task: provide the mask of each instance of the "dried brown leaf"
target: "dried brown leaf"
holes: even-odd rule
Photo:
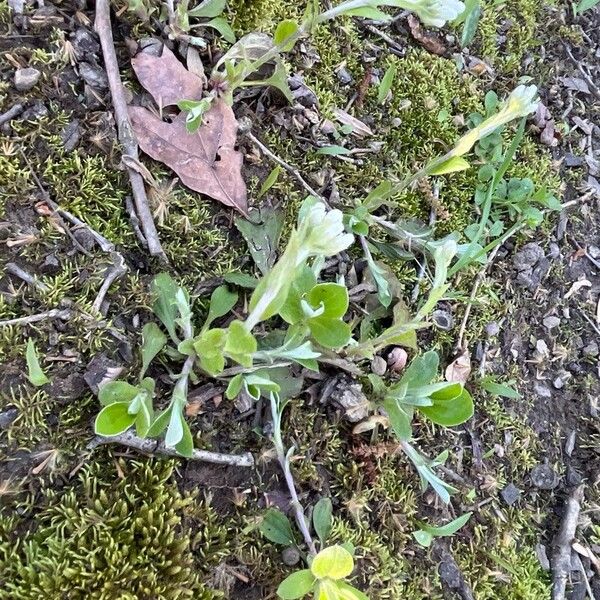
[[[407,20],[411,34],[419,44],[431,53],[442,56],[446,53],[447,49],[440,37],[434,34],[424,31],[420,22],[417,18],[410,14],[407,19]]]
[[[231,108],[223,100],[217,100],[213,106],[204,116],[204,122],[195,134],[189,134],[186,129],[186,118],[184,113],[179,114],[171,123],[164,122],[151,112],[141,107],[129,107],[129,116],[141,149],[154,159],[164,163],[176,173],[184,185],[236,209],[243,214],[247,215],[247,191],[241,172],[243,158],[241,153],[235,149],[237,122]]]
[[[373,135],[372,130],[362,121],[352,116],[342,109],[335,108],[333,112],[337,120],[343,124],[352,127],[352,133],[358,137],[364,137]]]
[[[140,83],[152,96],[159,106],[164,107],[177,104],[180,100],[198,100],[202,99],[203,83],[201,78],[186,69],[171,51],[164,45],[162,55],[158,57],[147,53],[140,53],[130,61]]]
[[[471,362],[468,350],[466,350],[461,354],[451,363],[447,367],[445,371],[445,377],[448,382],[466,383],[471,373]]]

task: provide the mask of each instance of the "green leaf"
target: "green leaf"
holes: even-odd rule
[[[513,388],[507,385],[498,383],[489,378],[485,378],[480,381],[482,389],[493,395],[499,396],[511,399],[516,399],[520,398],[519,392]]]
[[[392,17],[386,13],[374,7],[365,6],[346,11],[344,14],[351,16],[360,17],[370,19],[377,21],[385,22],[390,21]]]
[[[427,407],[418,407],[421,412],[434,423],[448,427],[462,424],[473,416],[474,410],[473,401],[471,396],[467,390],[463,389],[462,393],[457,397],[448,400],[442,399],[434,400],[433,406]]]
[[[139,400],[139,407],[135,414],[136,414],[136,418],[135,422],[136,432],[138,436],[144,438],[146,437],[153,420],[154,416],[152,401],[152,397],[148,394],[143,393],[138,396]],[[131,406],[130,404],[129,412],[131,413]]]
[[[440,164],[428,170],[428,175],[442,175],[460,171],[466,170],[470,168],[470,164],[466,160],[461,157],[453,157]]]
[[[99,388],[98,399],[104,407],[116,402],[131,402],[140,392],[139,388],[123,381],[111,381],[104,384]]]
[[[416,541],[422,546],[426,548],[430,546],[433,540],[433,536],[429,533],[425,531],[421,530],[413,531],[412,534]]]
[[[170,406],[155,417],[147,433],[147,437],[151,437],[152,438],[160,436],[165,430],[168,426],[173,408],[174,407]]]
[[[357,589],[342,581],[338,581],[337,584],[339,592],[339,600],[370,600],[364,593]]]
[[[173,408],[171,411],[169,422],[165,438],[165,445],[168,447],[174,447],[182,441],[184,436],[184,429],[187,424],[185,422],[182,414],[180,410],[178,410],[179,407],[174,404]]]
[[[400,404],[394,399],[391,398],[384,400],[383,407],[387,414],[394,432],[397,438],[402,441],[407,441],[411,439],[412,435],[412,429],[411,425],[412,415],[412,411],[410,411]]]
[[[308,324],[311,334],[315,341],[328,348],[340,348],[346,345],[350,339],[351,335],[351,329],[349,324],[339,319],[334,319],[322,316],[309,319]]]
[[[176,331],[176,321],[179,314],[176,297],[179,287],[169,274],[165,273],[161,273],[155,277],[152,286],[152,291],[156,298],[153,308],[154,312],[163,324],[169,333],[173,341],[178,345],[179,341]]]
[[[326,155],[336,156],[341,155],[346,155],[352,153],[349,149],[342,146],[336,145],[330,145],[328,146],[324,146],[319,148],[316,152],[317,154]]]
[[[192,435],[189,427],[182,414],[181,418],[181,422],[183,427],[183,432],[181,440],[175,446],[176,451],[181,455],[188,458],[192,456],[194,447]]]
[[[216,17],[207,22],[202,24],[205,27],[210,27],[218,31],[223,38],[228,42],[232,44],[236,42],[236,36],[234,32],[230,26],[225,19],[221,17]]]
[[[237,363],[245,367],[251,367],[253,363],[253,355],[257,350],[257,344],[256,339],[251,332],[247,331],[244,324],[240,321],[233,321],[229,326],[227,330],[227,337],[224,348],[224,353]]]
[[[222,279],[226,282],[236,286],[248,289],[255,289],[258,284],[258,280],[254,277],[245,273],[233,272],[224,274]]]
[[[136,414],[133,415],[128,412],[129,402],[116,402],[104,407],[97,416],[95,422],[95,433],[99,435],[108,437],[118,435],[124,432],[132,426],[136,419]]]
[[[369,253],[366,258],[372,276],[377,286],[377,295],[380,302],[386,308],[390,306],[392,300],[392,296],[389,283],[387,279],[385,270],[378,264],[374,261]]]
[[[229,290],[227,286],[223,285],[215,289],[211,295],[208,315],[202,329],[209,327],[215,319],[227,315],[233,308],[237,302],[238,298],[238,294]]]
[[[231,379],[225,392],[226,399],[233,400],[238,396],[242,389],[244,383],[244,379],[242,374],[238,374]]]
[[[419,524],[422,530],[434,537],[446,537],[451,536],[464,526],[469,520],[472,515],[472,512],[468,512],[453,520],[445,525],[436,527],[428,525],[424,522]]]
[[[263,183],[257,196],[260,199],[277,181],[282,171],[282,167],[278,164],[269,174]]]
[[[262,208],[254,220],[245,219],[241,217],[237,217],[234,221],[236,228],[240,231],[246,242],[251,255],[257,267],[263,275],[267,274],[274,263],[280,238],[284,223],[284,215],[282,211],[269,208]],[[257,285],[256,280],[253,280],[253,288]]]
[[[394,64],[388,67],[382,79],[378,89],[378,103],[381,104],[386,100],[391,89],[397,72],[397,66]]]
[[[149,322],[142,328],[142,366],[139,377],[143,378],[151,362],[167,343],[167,338],[160,328],[153,322]]]
[[[322,550],[315,556],[310,566],[311,573],[318,579],[329,578],[335,580],[343,579],[351,574],[354,568],[354,561],[352,556],[346,549],[339,545],[333,545]]]
[[[332,283],[323,283],[314,286],[307,295],[307,300],[313,308],[319,308],[322,304],[324,311],[321,316],[336,319],[342,318],[348,309],[349,303],[348,291],[344,285]]]
[[[269,540],[275,543],[282,544],[287,546],[295,544],[294,536],[289,519],[280,511],[274,508],[270,508],[266,512],[259,526],[259,531]]]
[[[480,0],[472,0],[466,3],[466,8],[461,17],[464,17],[464,22],[461,37],[461,47],[463,48],[469,45],[473,41],[481,15],[481,5]]]
[[[278,46],[282,44],[281,51],[283,52],[287,52],[291,51],[295,43],[293,40],[284,45],[283,43],[297,32],[299,28],[298,24],[292,20],[282,20],[277,27],[274,36],[274,43]]]
[[[575,10],[575,15],[579,15],[588,10],[596,6],[600,1],[600,0],[580,0],[580,2],[576,5]]]
[[[313,588],[316,580],[308,568],[289,575],[277,588],[277,595],[283,600],[293,600],[301,598],[309,593]]]
[[[309,292],[317,284],[317,280],[313,271],[307,266],[303,266],[297,273],[286,299],[284,303],[279,310],[280,316],[288,323],[293,325],[304,321],[305,317],[301,304],[302,297]]]
[[[263,85],[271,86],[279,89],[289,103],[292,103],[294,99],[290,88],[288,84],[288,80],[289,76],[286,68],[284,64],[280,62],[277,62],[273,73],[268,79],[264,80]]]
[[[210,18],[220,16],[224,11],[227,0],[205,0],[192,9],[188,10],[188,16],[199,18]]]
[[[428,384],[438,375],[439,359],[438,354],[434,351],[429,351],[424,354],[413,359],[404,374],[401,381],[411,388],[417,388]]]
[[[40,365],[34,342],[30,337],[27,342],[26,355],[26,359],[28,371],[28,379],[32,385],[38,387],[46,384],[50,381],[44,373]]]
[[[318,501],[314,508],[312,517],[314,529],[322,545],[324,545],[330,534],[332,525],[332,501],[328,498],[324,497]]]
[[[210,375],[215,376],[222,372],[225,366],[224,348],[227,340],[227,330],[220,328],[214,328],[202,332],[198,338],[194,341],[194,348],[199,360],[200,367]]]

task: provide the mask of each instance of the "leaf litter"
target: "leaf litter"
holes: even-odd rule
[[[182,111],[169,122],[164,121],[153,112],[140,106],[129,106],[129,116],[140,147],[145,154],[171,168],[188,188],[208,196],[247,215],[247,190],[242,174],[243,155],[235,149],[238,124],[232,109],[222,98],[216,98],[203,118],[203,122],[195,134],[189,134],[186,128],[186,114]],[[160,107],[173,105],[182,100],[198,100],[202,98],[203,83],[201,78],[187,70],[165,45],[161,58],[148,54],[139,54],[131,62],[141,84],[151,95]]]

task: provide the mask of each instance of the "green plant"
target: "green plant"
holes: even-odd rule
[[[30,338],[27,343],[26,354],[26,359],[28,371],[27,377],[31,384],[37,387],[42,386],[50,382],[49,380],[41,368],[35,345],[32,339]]]
[[[574,11],[575,15],[579,15],[586,11],[591,9],[597,5],[600,1],[600,0],[580,0],[574,7]]]
[[[278,24],[272,37],[264,33],[251,33],[238,40],[218,61],[211,75],[209,84],[211,89],[206,98],[198,101],[182,100],[180,109],[194,113],[188,121],[199,125],[203,115],[210,107],[215,98],[223,95],[229,104],[233,104],[233,93],[238,87],[257,86],[272,86],[278,88],[288,100],[292,101],[292,95],[287,83],[287,70],[280,55],[290,52],[299,40],[315,31],[318,26],[344,15],[389,20],[390,16],[379,8],[388,7],[407,9],[417,14],[424,24],[439,27],[456,18],[463,12],[465,5],[459,0],[444,1],[440,0],[347,0],[323,12],[319,12],[319,4],[317,0],[309,0],[302,23],[289,19],[284,19]],[[225,0],[206,0],[197,9],[208,3],[211,7]],[[270,65],[270,75],[265,78],[262,73]],[[185,14],[192,14],[193,10],[188,12],[186,3]]]
[[[436,527],[423,523],[419,523],[420,529],[413,532],[413,536],[418,543],[424,547],[429,547],[436,537],[446,537],[451,536],[468,522],[472,514],[470,511],[453,520],[445,525]]]

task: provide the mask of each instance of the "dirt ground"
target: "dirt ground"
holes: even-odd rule
[[[405,15],[384,31],[347,19],[300,46],[288,59],[295,88],[294,105],[265,90],[239,97],[234,109],[256,137],[294,167],[331,202],[340,205],[374,187],[382,173],[425,161],[435,149],[425,139],[448,145],[456,137],[466,114],[479,109],[488,89],[503,95],[521,81],[538,84],[543,108],[528,120],[526,141],[513,169],[556,191],[564,210],[549,215],[537,230],[524,230],[506,242],[483,278],[463,335],[473,364],[469,388],[476,402],[475,416],[466,425],[443,431],[419,421],[415,435],[429,454],[451,449],[446,475],[460,491],[447,508],[430,491],[421,494],[418,478],[389,436],[370,444],[369,435],[354,435],[339,406],[321,399],[323,390],[338,374],[328,368],[290,408],[285,435],[299,448],[294,464],[303,502],[332,496],[335,516],[333,538],[355,543],[358,569],[353,583],[375,600],[461,599],[534,600],[551,599],[553,542],[564,518],[565,502],[581,485],[584,491],[567,598],[600,598],[600,214],[600,8],[574,17],[570,2],[484,1],[484,15],[472,46],[461,52],[454,28],[432,34],[440,47],[411,33]],[[268,440],[269,415],[265,405],[241,407],[223,399],[223,386],[200,380],[189,393],[188,408],[196,447],[223,452],[252,451],[257,465],[246,469],[148,456],[120,446],[89,447],[98,410],[97,385],[111,368],[133,373],[138,369],[140,326],[150,318],[150,281],[165,268],[138,240],[128,177],[123,169],[102,53],[93,29],[94,5],[86,0],[30,3],[0,1],[0,327],[0,599],[77,598],[120,599],[198,598],[267,599],[290,569],[277,546],[263,539],[255,526],[266,506],[290,507]],[[150,193],[158,231],[169,262],[167,270],[193,292],[196,316],[206,313],[208,296],[228,272],[254,273],[253,261],[231,211],[181,185],[163,164],[142,158],[157,183]],[[165,40],[158,11],[138,12],[159,3],[112,3],[113,30],[122,77],[131,100],[144,98],[129,63],[148,36]],[[275,164],[247,137],[239,134],[250,205],[278,207],[286,216],[283,240],[305,191],[286,171],[262,199],[257,192]],[[316,155],[334,108],[353,103],[353,113],[373,129],[383,148],[351,158]],[[451,315],[451,327],[424,333],[420,341],[441,351],[444,365],[452,362],[464,312],[477,272],[457,277],[457,297],[439,307]],[[257,29],[271,30],[277,19],[302,11],[296,2],[236,1],[226,14],[238,35]],[[475,175],[462,175],[442,187],[439,231],[462,230],[478,213],[471,200]],[[473,510],[471,521],[453,537],[421,549],[411,535],[419,521],[442,522]],[[56,204],[114,244],[128,270],[112,284],[94,319],[87,316],[116,260],[89,231],[55,212]],[[29,338],[34,340],[51,383],[37,388],[28,383],[24,349]],[[377,104],[377,82],[389,63],[400,66],[392,105]],[[484,374],[513,385],[521,395],[516,400],[490,395],[480,384]],[[425,193],[406,196],[403,215],[427,220],[432,207]],[[205,65],[215,64],[224,42],[212,37],[200,55]],[[400,265],[396,274],[410,297],[416,273]],[[164,390],[170,378],[161,364],[152,373]],[[185,45],[166,40],[183,62]],[[30,81],[15,80],[16,71],[27,68]]]

